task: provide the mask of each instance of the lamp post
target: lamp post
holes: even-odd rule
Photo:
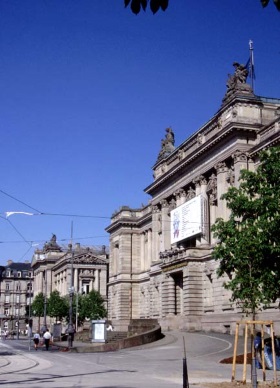
[[[46,269],[44,272],[44,318],[43,331],[42,329],[44,335],[45,330],[46,332],[47,326],[46,320],[47,312],[47,284]]]
[[[18,282],[17,289],[18,293],[17,294],[17,299],[16,301],[18,305],[17,306],[17,341],[19,338],[19,319],[20,313],[19,315],[20,303],[20,282]]]
[[[74,334],[73,319],[73,298],[74,294],[73,277],[73,267],[74,253],[72,248],[72,244],[69,244],[70,258],[71,263],[70,270],[70,278],[69,297],[70,297],[69,302],[69,315],[68,334],[68,346],[71,348],[73,345]]]
[[[31,282],[29,282],[29,287],[28,285],[29,293],[29,308],[28,321],[28,325],[29,327],[28,326],[29,342],[29,352],[31,349],[31,344],[32,330],[31,313]]]

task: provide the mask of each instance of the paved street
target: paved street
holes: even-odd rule
[[[204,387],[206,382],[230,381],[232,366],[218,363],[222,359],[232,356],[233,352],[232,345],[234,338],[228,335],[197,333],[169,332],[163,339],[155,343],[110,353],[80,353],[62,352],[56,346],[47,351],[41,347],[37,352],[33,348],[29,351],[29,340],[1,340],[0,345],[0,386],[30,388],[88,387],[101,388],[152,388],[183,387],[182,373],[183,355],[183,336],[185,339],[189,381],[191,387]],[[242,367],[238,366],[237,376],[241,377]]]

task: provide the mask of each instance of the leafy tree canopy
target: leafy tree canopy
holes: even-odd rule
[[[126,8],[129,4],[131,9],[134,14],[138,14],[139,13],[141,9],[145,11],[147,7],[149,0],[124,0],[125,6]],[[167,9],[169,0],[150,0],[150,8],[154,15],[159,9],[160,9],[164,11]]]
[[[95,319],[99,319],[103,318],[107,316],[107,312],[104,306],[104,300],[99,292],[94,290],[91,290],[88,295],[83,295],[81,299],[81,304],[79,307],[79,318],[82,322],[83,321],[87,318],[88,319],[94,320]]]
[[[244,312],[253,314],[264,305],[268,305],[280,296],[280,242],[279,238],[280,222],[280,187],[279,183],[280,173],[280,146],[260,153],[260,167],[254,172],[245,170],[241,171],[239,188],[232,187],[221,197],[227,201],[227,205],[231,212],[229,220],[218,219],[213,227],[214,236],[219,239],[213,253],[214,258],[219,261],[218,276],[228,275],[228,279],[225,283],[225,288],[232,291],[232,301],[236,301],[241,307]]]
[[[274,4],[278,10],[279,12],[280,10],[280,0],[273,0]],[[261,0],[261,3],[263,7],[266,7],[268,5],[270,0]]]
[[[67,316],[69,312],[69,307],[66,298],[61,297],[59,291],[55,290],[50,294],[50,295],[48,299],[47,309],[47,313],[50,317],[54,317],[59,320]]]
[[[32,314],[33,316],[42,317],[44,316],[44,295],[41,291],[41,293],[37,294],[33,301],[32,306]]]
[[[156,13],[160,10],[164,11],[168,8],[169,0],[150,0],[150,3],[149,0],[124,0],[125,7],[130,6],[131,9],[134,14],[138,14],[141,10],[145,11],[147,7],[148,3],[151,5],[150,6],[150,8],[154,15]],[[280,0],[273,0],[273,2],[279,12],[280,10]],[[260,0],[263,7],[265,7],[269,4],[270,0]]]

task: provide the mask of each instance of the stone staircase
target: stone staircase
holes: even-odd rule
[[[107,331],[107,342],[117,342],[123,339],[127,338],[127,332],[117,331]]]

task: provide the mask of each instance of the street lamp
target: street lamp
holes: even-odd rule
[[[44,334],[47,329],[46,317],[47,315],[47,284],[46,269],[44,272],[44,318],[43,331],[42,329],[43,333]]]
[[[73,277],[73,269],[74,253],[72,248],[72,244],[69,244],[70,257],[71,263],[70,281],[69,294],[70,299],[69,302],[69,315],[68,334],[68,346],[71,348],[73,345],[74,334],[73,319],[73,298],[74,294]]]

